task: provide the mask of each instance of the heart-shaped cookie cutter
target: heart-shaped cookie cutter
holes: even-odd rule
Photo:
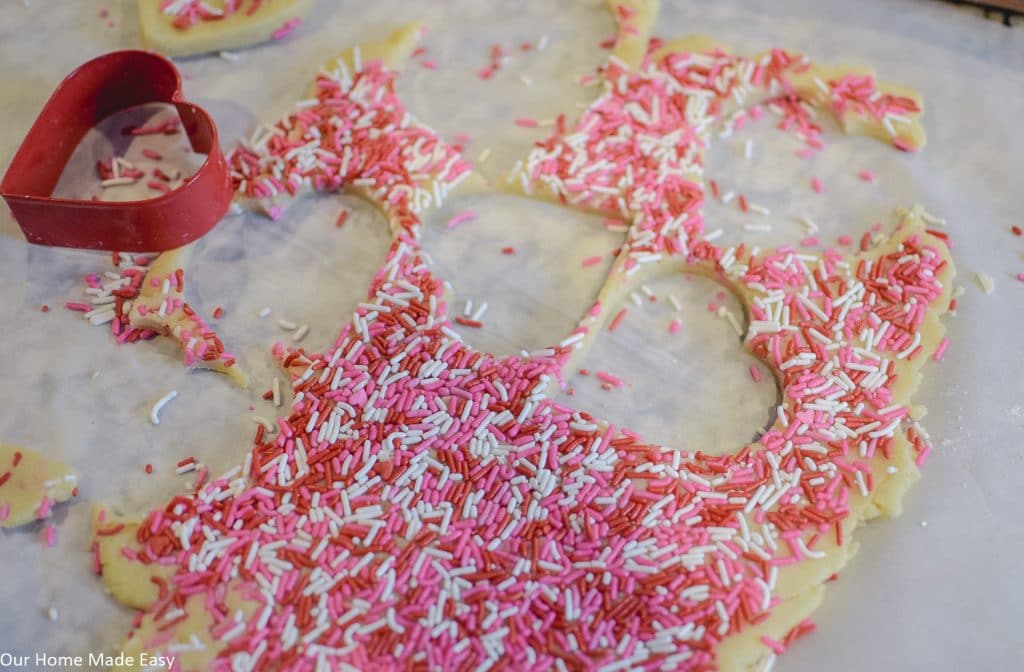
[[[125,50],[106,54],[83,64],[66,77],[52,95],[16,153],[0,185],[0,192],[29,242],[43,245],[132,252],[159,251],[180,247],[204,235],[220,221],[230,205],[232,194],[228,167],[218,143],[216,124],[203,109],[183,99],[180,74],[170,60],[149,51]],[[193,150],[208,155],[201,167],[177,188],[165,194],[143,200],[115,202],[55,198],[52,194],[70,157],[86,133],[106,117],[121,110],[151,102],[164,102],[175,106]]]

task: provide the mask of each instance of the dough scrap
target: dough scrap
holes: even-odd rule
[[[69,465],[43,456],[34,451],[0,443],[0,528],[14,528],[48,517],[50,505],[67,501],[76,493],[78,475]]]
[[[200,20],[186,28],[179,28],[174,25],[179,16],[162,11],[162,7],[168,3],[164,0],[138,0],[138,9],[143,38],[147,46],[169,56],[184,56],[246,47],[273,39],[274,34],[306,16],[314,4],[314,0],[262,0],[250,15],[247,7],[215,20]],[[177,4],[187,4],[190,0],[178,0]],[[213,0],[209,6],[224,5]]]

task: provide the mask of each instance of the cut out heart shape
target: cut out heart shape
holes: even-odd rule
[[[172,62],[157,54],[137,49],[108,53],[90,61],[73,71],[56,89],[16,153],[0,186],[0,191],[29,242],[44,245],[133,252],[160,251],[180,247],[204,235],[224,216],[232,197],[227,165],[219,146],[215,123],[203,109],[184,100],[180,76]],[[98,122],[118,111],[149,102],[164,102],[174,105],[194,151],[208,155],[203,165],[177,189],[157,197],[140,201],[110,202],[57,198],[51,196],[68,160],[84,135]]]

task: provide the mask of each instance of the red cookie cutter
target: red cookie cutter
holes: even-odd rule
[[[43,245],[133,252],[160,251],[180,247],[204,235],[220,221],[230,205],[232,190],[228,167],[219,145],[215,121],[201,108],[183,100],[180,75],[172,62],[157,54],[137,49],[109,53],[87,62],[68,75],[52,95],[14,157],[0,185],[0,192],[29,242]],[[96,124],[114,112],[153,101],[174,104],[193,150],[208,155],[199,170],[173,191],[146,200],[111,202],[56,198],[51,195],[67,162],[84,135]]]

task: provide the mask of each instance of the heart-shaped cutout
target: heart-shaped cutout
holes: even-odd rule
[[[230,204],[231,190],[227,166],[219,146],[215,123],[203,109],[183,99],[180,74],[168,59],[147,51],[130,50],[113,52],[89,61],[71,73],[54,92],[15,155],[0,186],[0,191],[29,242],[45,245],[135,252],[165,250],[179,247],[204,235],[220,220]],[[60,198],[52,195],[68,161],[85,134],[99,122],[118,111],[154,101],[173,104],[194,151],[208,155],[201,167],[176,189],[155,198],[117,203]]]

